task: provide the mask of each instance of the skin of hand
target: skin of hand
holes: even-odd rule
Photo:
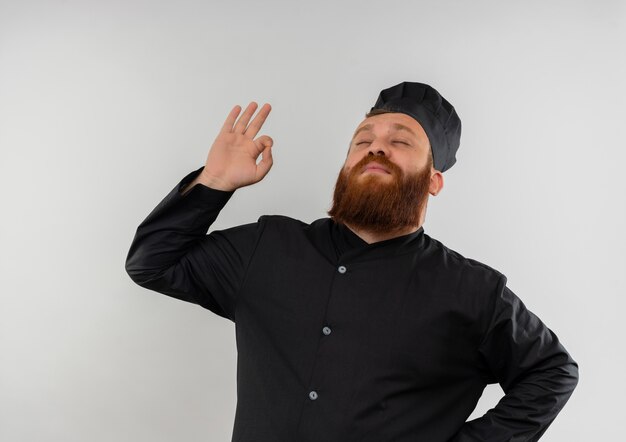
[[[196,180],[201,183],[218,190],[233,191],[239,188],[259,182],[266,176],[273,164],[272,151],[273,139],[265,134],[254,139],[271,111],[271,107],[269,103],[264,104],[252,121],[250,119],[259,105],[252,101],[237,121],[242,108],[238,105],[233,107],[209,151],[206,162],[205,167]],[[257,164],[257,158],[262,155],[261,161]],[[196,183],[191,183],[191,187]]]

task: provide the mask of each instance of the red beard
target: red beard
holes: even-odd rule
[[[382,234],[420,225],[422,212],[426,206],[430,181],[430,163],[422,170],[406,176],[399,167],[383,156],[367,155],[352,168],[348,174],[343,167],[339,174],[335,187],[332,207],[327,213],[336,223],[345,224],[374,233]],[[360,176],[364,166],[373,161],[380,163],[392,174],[391,179],[370,172],[363,176]]]

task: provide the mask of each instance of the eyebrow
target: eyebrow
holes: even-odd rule
[[[412,134],[416,139],[418,137],[417,136],[413,130],[412,130],[408,127],[399,123],[394,123],[393,125],[392,123],[392,128],[399,131],[407,131]],[[368,131],[372,129],[373,125],[371,124],[366,124],[360,128],[354,133],[353,138],[354,139],[357,135],[358,134],[363,131]]]

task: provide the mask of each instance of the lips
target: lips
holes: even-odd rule
[[[375,162],[370,162],[363,167],[362,173],[368,170],[377,170],[380,172],[384,172],[388,174],[390,173],[388,169],[384,166],[379,163]]]

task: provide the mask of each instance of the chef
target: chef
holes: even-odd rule
[[[252,101],[242,114],[239,105],[231,109],[202,166],[183,177],[139,225],[127,256],[126,272],[141,287],[198,305],[235,323],[237,352],[237,403],[232,442],[403,442],[536,441],[541,437],[569,399],[578,381],[578,366],[551,329],[538,318],[507,285],[507,277],[495,268],[463,255],[428,235],[423,226],[429,195],[436,196],[443,188],[443,173],[455,164],[460,141],[461,121],[453,106],[434,88],[424,83],[404,82],[381,91],[375,103],[355,131],[336,183],[329,215],[309,223],[281,215],[265,215],[251,223],[206,233],[236,190],[261,181],[272,167],[272,137],[257,135],[272,108],[267,102],[252,119],[258,105]],[[504,392],[503,398],[481,417],[467,422],[487,384],[499,383]]]

